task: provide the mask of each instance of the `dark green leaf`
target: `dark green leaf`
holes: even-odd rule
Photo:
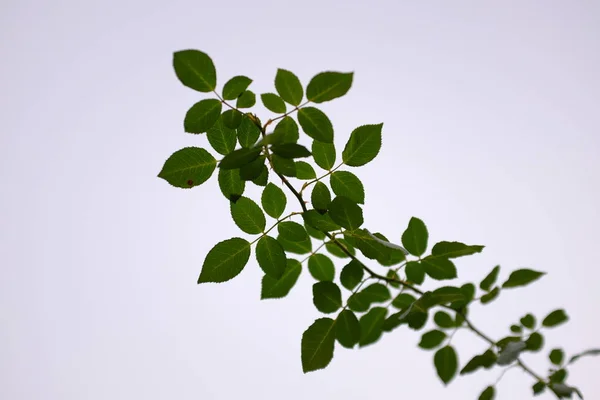
[[[299,139],[299,129],[297,124],[292,117],[287,116],[280,120],[280,121],[275,127],[273,134],[281,135],[281,143],[296,143]]]
[[[371,161],[376,157],[380,150],[382,141],[382,136],[381,134],[383,123],[379,124],[371,125],[364,125],[354,129],[342,153],[342,157],[343,161],[346,165],[356,167],[364,165]]]
[[[536,322],[535,316],[529,313],[520,319],[521,324],[525,327],[532,330],[533,329],[535,328]]]
[[[198,102],[191,107],[187,112],[184,121],[184,126],[185,132],[192,133],[201,133],[206,132],[216,123],[220,116],[222,106],[220,101],[216,99],[206,99]]]
[[[406,263],[405,271],[408,281],[418,284],[422,284],[424,280],[425,276],[425,271],[422,265],[419,262],[411,261]]]
[[[536,271],[529,269],[519,269],[511,273],[508,279],[502,286],[504,288],[511,288],[515,287],[524,286],[535,281],[544,275],[546,273]]]
[[[340,288],[334,283],[330,281],[321,281],[323,282],[318,282],[313,285],[313,303],[318,310],[324,313],[332,313],[338,310],[342,305],[342,301]]]
[[[368,310],[370,306],[370,303],[365,300],[362,296],[360,292],[359,293],[355,293],[351,295],[348,299],[347,303],[349,308],[354,311],[357,312],[364,312]]]
[[[533,394],[536,395],[541,394],[544,390],[546,386],[543,382],[536,382],[532,387]]]
[[[240,167],[239,172],[240,178],[244,181],[251,181],[256,179],[260,176],[263,171],[265,167],[265,156],[259,156],[257,159],[251,162]]]
[[[493,268],[491,272],[481,281],[480,285],[479,285],[482,290],[489,291],[491,287],[495,284],[500,270],[500,266],[498,264],[497,266]]]
[[[222,117],[224,123],[226,127],[228,127],[231,129],[237,129],[241,124],[243,117],[243,115],[240,111],[232,109],[230,109],[223,112]]]
[[[207,137],[209,142],[215,151],[223,155],[226,155],[230,153],[235,149],[237,138],[235,130],[229,128],[224,125],[222,118],[219,118],[213,126],[208,130]]]
[[[267,166],[263,164],[260,175],[257,178],[252,180],[253,183],[259,186],[266,186],[268,182],[268,171]]]
[[[260,130],[251,120],[247,115],[244,115],[241,120],[240,124],[237,128],[237,132],[238,140],[241,146],[245,148],[250,148],[256,144],[260,135]],[[260,149],[253,149],[256,150],[260,151]]]
[[[244,232],[250,234],[258,234],[264,231],[266,224],[265,217],[260,207],[252,200],[246,197],[241,197],[234,203],[230,203],[231,215],[236,225]]]
[[[309,257],[308,262],[308,267],[309,271],[314,278],[319,281],[333,281],[335,274],[335,268],[333,262],[326,256],[322,254],[314,254]]]
[[[549,377],[550,382],[555,383],[563,383],[565,380],[567,376],[567,371],[564,369],[560,369],[558,370],[553,372]]]
[[[285,209],[287,201],[285,194],[282,189],[272,183],[268,183],[262,193],[261,198],[261,203],[264,210],[271,217],[276,219],[280,217],[283,213]]]
[[[286,221],[278,223],[278,231],[282,238],[289,241],[299,242],[308,239],[308,235],[306,231],[303,226],[296,222],[290,221]]]
[[[362,288],[361,295],[362,299],[370,304],[375,303],[379,303],[384,302],[390,299],[391,297],[389,289],[384,285],[380,283],[374,283],[363,289]]]
[[[314,160],[317,165],[323,169],[328,170],[332,169],[336,160],[336,152],[335,147],[333,143],[325,143],[315,140],[314,140],[312,144],[312,152]]]
[[[474,356],[463,368],[460,372],[461,376],[462,375],[475,371],[480,368],[484,368],[488,369],[492,367],[496,363],[497,357],[495,353],[491,350],[488,350],[482,354]]]
[[[563,309],[558,309],[550,313],[543,319],[542,324],[545,327],[554,327],[559,325],[568,321],[568,317]]]
[[[576,362],[579,358],[586,356],[593,356],[600,355],[600,349],[590,349],[583,352],[577,354],[571,357],[570,361],[569,359],[569,364]]]
[[[438,304],[445,304],[458,301],[462,301],[466,300],[465,295],[461,289],[456,287],[449,286],[445,286],[437,289],[432,292],[432,297],[433,295],[434,301]]]
[[[286,112],[286,106],[284,101],[277,95],[273,93],[266,93],[261,95],[261,99],[265,107],[269,110],[275,113],[282,114]]]
[[[218,283],[227,281],[237,276],[243,269],[249,260],[250,254],[250,243],[244,239],[240,238],[233,238],[221,242],[214,246],[208,253],[204,261],[200,275],[198,279],[198,283],[211,282],[216,282]]]
[[[356,203],[344,196],[338,196],[334,198],[329,206],[329,215],[334,222],[349,230],[354,230],[359,228],[364,223],[362,210]]]
[[[253,107],[256,103],[256,97],[255,93],[249,90],[245,90],[237,99],[236,104],[236,108],[249,108]]]
[[[509,341],[500,352],[497,359],[496,363],[501,366],[509,365],[510,364],[517,360],[521,352],[526,349],[526,343],[522,341]]]
[[[432,249],[432,255],[437,256],[448,258],[454,258],[471,255],[476,253],[480,253],[484,248],[484,246],[478,245],[467,245],[463,243],[459,242],[453,242],[443,241],[435,244]]]
[[[424,254],[427,248],[428,238],[428,233],[427,228],[423,221],[415,217],[412,217],[407,228],[404,232],[401,239],[404,246],[409,253],[416,256],[420,256]]]
[[[265,274],[277,280],[283,276],[287,263],[286,255],[282,246],[277,240],[269,236],[264,236],[257,242],[256,253],[256,258],[259,265]]]
[[[364,188],[360,180],[355,175],[350,172],[344,171],[337,171],[330,175],[330,184],[334,193],[339,196],[344,196],[359,204],[364,204],[365,193]]]
[[[559,348],[554,348],[549,354],[549,358],[552,363],[559,366],[561,365],[564,359],[564,355],[565,355],[563,350]]]
[[[416,301],[415,297],[407,293],[401,293],[392,301],[392,305],[397,308],[401,310],[406,310],[412,304]]]
[[[304,91],[301,83],[298,77],[290,71],[282,69],[278,69],[275,79],[275,88],[281,98],[291,105],[297,106],[301,103]]]
[[[427,332],[422,335],[421,340],[418,346],[424,349],[433,349],[439,346],[443,342],[446,337],[445,333],[439,330],[432,330]]]
[[[359,342],[359,346],[362,347],[376,342],[381,336],[384,321],[387,315],[387,309],[382,307],[373,308],[359,319],[361,334]]]
[[[508,336],[498,341],[497,344],[501,349],[505,348],[508,343],[513,342],[518,342],[522,341],[520,336]]]
[[[394,313],[385,319],[382,329],[386,332],[390,332],[392,331],[399,326],[407,322],[406,319],[401,318],[403,313],[402,311]]]
[[[327,186],[323,182],[317,181],[314,186],[311,195],[311,201],[313,208],[321,213],[325,213],[328,209],[331,202],[331,194]]]
[[[224,196],[231,201],[235,202],[241,197],[244,192],[245,188],[245,182],[240,179],[239,172],[238,170],[230,169],[231,170],[223,169],[219,169],[218,178],[219,186]]]
[[[342,311],[341,311],[336,320],[336,338],[341,345],[348,348],[352,348],[359,342],[361,330],[360,329],[360,324],[356,316],[353,311],[347,309]]]
[[[494,386],[488,386],[480,395],[478,399],[479,400],[493,400],[495,397],[495,390]]]
[[[315,75],[310,81],[307,87],[306,94],[308,100],[315,103],[320,103],[332,100],[340,97],[346,94],[349,90],[352,84],[353,78],[353,72],[346,73],[327,71]]]
[[[302,130],[310,137],[320,142],[327,143],[333,143],[334,133],[333,125],[328,117],[319,109],[312,107],[305,107],[300,109],[299,109],[297,118]]]
[[[434,364],[438,375],[444,384],[448,384],[452,380],[456,374],[458,366],[458,359],[455,351],[453,347],[448,345],[436,351],[434,358]]]
[[[386,274],[386,278],[397,281],[398,280],[401,278],[399,276],[394,269],[389,269]],[[388,281],[388,283],[391,287],[395,288],[399,288],[400,286],[400,282]]]
[[[261,291],[261,299],[272,299],[286,297],[297,281],[302,269],[301,263],[297,260],[293,259],[287,259],[286,266],[283,275],[280,279],[276,279],[267,275],[263,275]]]
[[[182,84],[195,90],[202,92],[212,92],[216,87],[217,80],[216,77],[216,70],[213,62],[209,56],[205,53],[197,50],[182,50],[174,53],[173,61],[173,65],[176,75]]]
[[[166,181],[173,186],[183,188],[189,188],[200,185],[209,179],[212,175],[216,167],[216,161],[212,155],[204,149],[195,147],[188,147],[177,151],[170,156],[165,162],[158,176]]]
[[[497,298],[500,292],[500,291],[499,287],[494,287],[491,291],[481,297],[480,300],[482,304],[487,304],[491,302]]]
[[[523,328],[519,325],[512,324],[510,327],[511,332],[516,333],[522,333]]]
[[[543,344],[544,340],[542,335],[541,334],[537,332],[533,332],[529,337],[526,342],[526,348],[527,350],[535,352],[540,350],[543,346]]]
[[[344,266],[341,272],[340,279],[341,284],[348,290],[352,290],[362,281],[364,273],[363,269],[360,263],[355,260],[351,260],[348,264]]]
[[[302,214],[305,224],[309,225],[316,229],[320,231],[324,231],[328,232],[340,229],[340,226],[332,221],[328,214],[322,215],[315,210],[308,210]]]
[[[383,261],[387,259],[391,250],[383,245],[375,236],[370,234],[366,229],[358,229],[351,232],[344,232],[345,239],[361,251],[367,258]]]
[[[280,235],[277,238],[277,239],[283,247],[286,252],[297,254],[306,254],[312,252],[312,243],[308,235],[304,240],[298,241],[292,241]]]
[[[452,317],[447,313],[443,311],[439,311],[435,313],[434,317],[434,321],[439,327],[444,328],[451,328],[455,326],[454,321]]]
[[[296,167],[294,162],[292,159],[288,159],[281,157],[274,153],[271,157],[272,161],[273,169],[278,173],[285,176],[292,177],[296,177]]]
[[[245,76],[235,76],[225,83],[222,92],[222,96],[224,100],[233,100],[239,97],[248,87],[252,83],[252,79]]]
[[[302,161],[296,161],[296,177],[297,179],[306,180],[316,179],[316,174],[312,166],[306,162]]]
[[[322,318],[317,320],[303,333],[301,345],[301,356],[303,371],[305,373],[325,368],[330,362],[333,357],[335,340],[335,321],[329,318]]]
[[[289,159],[307,157],[311,156],[310,151],[303,146],[296,143],[284,143],[282,144],[272,145],[271,149],[273,153],[281,157]]]
[[[307,231],[308,234],[312,237],[319,240],[323,240],[326,236],[322,231],[318,230],[309,224],[308,223],[304,214],[303,213],[303,217],[305,222],[304,226]],[[309,211],[313,211],[315,210],[311,210]]]
[[[224,157],[219,164],[219,168],[224,169],[236,169],[241,167],[255,160],[259,157],[261,150],[260,148],[250,149],[244,148],[240,148],[242,149],[235,150]]]
[[[457,277],[457,273],[455,265],[448,259],[428,256],[420,262],[421,263],[426,273],[432,278],[438,280],[444,280],[453,279]]]
[[[349,255],[340,248],[337,243],[343,245],[350,254],[355,255],[355,251],[354,247],[349,244],[348,242],[343,239],[336,239],[336,242],[329,241],[325,245],[326,250],[333,255],[340,258],[349,258]],[[327,217],[327,213],[326,215],[321,217]]]

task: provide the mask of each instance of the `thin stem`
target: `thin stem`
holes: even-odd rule
[[[298,110],[310,102],[311,101],[306,101],[306,102],[300,105],[295,107],[291,110],[287,112],[272,119],[269,119],[264,125],[262,129],[264,131],[266,131],[267,126],[268,126],[272,123],[289,115]]]
[[[322,176],[305,183],[303,185],[299,193],[302,194],[302,193],[308,186],[321,180],[330,175],[343,165],[345,164],[342,162],[334,168],[330,170]]]
[[[214,89],[213,92],[218,98],[221,102],[230,108],[237,111],[242,112],[225,101]]]
[[[281,222],[295,215],[302,214],[298,212],[293,212],[281,218],[276,221],[269,229],[264,232],[252,242],[251,241],[251,245],[253,244],[265,236]]]

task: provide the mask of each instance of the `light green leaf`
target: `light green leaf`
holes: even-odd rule
[[[376,157],[380,150],[382,142],[382,136],[381,134],[383,123],[373,125],[364,125],[354,129],[342,153],[342,157],[343,161],[346,165],[356,167],[364,165],[371,161]]]
[[[256,253],[256,258],[259,265],[265,274],[277,280],[282,277],[287,264],[286,256],[283,248],[277,240],[269,236],[264,236],[257,242]]]
[[[280,142],[283,143],[296,143],[299,139],[299,129],[297,124],[294,119],[289,116],[286,116],[279,121],[275,127],[273,134],[281,137]]]
[[[417,345],[421,348],[426,349],[433,349],[439,346],[443,342],[446,337],[445,333],[439,330],[432,330],[427,332],[422,335],[420,343]]]
[[[519,269],[511,273],[508,279],[502,286],[504,288],[510,288],[528,285],[528,284],[533,282],[542,277],[546,273],[536,271],[529,269]]]
[[[448,345],[438,350],[437,350],[434,356],[434,364],[438,375],[444,384],[448,384],[452,380],[456,374],[458,366],[458,359],[455,351],[453,347]]]
[[[243,118],[243,114],[239,111],[234,109],[230,109],[223,112],[222,117],[225,126],[231,129],[237,129],[241,124]]]
[[[303,333],[301,344],[301,356],[303,371],[305,373],[325,368],[333,358],[334,350],[336,328],[336,324],[334,320],[329,318],[322,318],[317,320]]]
[[[255,145],[258,140],[260,135],[260,131],[257,126],[253,123],[247,115],[243,115],[242,119],[239,126],[237,128],[237,132],[238,140],[240,144],[243,148],[249,148]]]
[[[285,143],[281,144],[272,145],[271,149],[273,153],[283,158],[290,159],[312,156],[311,155],[310,151],[303,146],[299,144],[295,143]]]
[[[346,94],[349,90],[352,84],[353,78],[353,72],[346,73],[327,71],[315,75],[310,81],[307,87],[306,94],[308,100],[315,103],[320,103],[332,100],[340,97]]]
[[[480,253],[484,248],[484,246],[478,245],[467,245],[463,243],[459,242],[453,242],[443,241],[435,244],[432,249],[432,255],[437,256],[448,258],[454,258],[471,255],[476,253]]]
[[[383,332],[383,326],[387,313],[387,309],[382,307],[374,307],[359,319],[361,333],[359,342],[359,346],[362,347],[372,344],[379,340]]]
[[[278,219],[283,213],[285,209],[287,201],[285,194],[282,189],[272,183],[268,183],[262,193],[261,199],[261,203],[264,210],[267,214],[273,218]]]
[[[236,225],[244,232],[250,234],[258,234],[264,231],[266,224],[265,217],[260,207],[252,200],[246,197],[241,197],[234,203],[230,203],[231,215]]]
[[[313,208],[323,214],[327,211],[331,202],[331,194],[327,186],[323,182],[317,181],[314,186],[311,195],[311,201]]]
[[[288,103],[295,106],[300,105],[303,97],[303,87],[298,77],[290,71],[283,69],[278,69],[275,79],[275,88],[281,98]]]
[[[322,254],[314,254],[309,257],[308,262],[308,268],[310,273],[316,280],[321,281],[333,281],[335,274],[335,268],[333,262],[326,256]]]
[[[328,117],[319,109],[312,107],[305,107],[298,110],[298,121],[303,130],[307,135],[316,140],[325,143],[333,143],[334,136],[334,132],[332,124]]]
[[[302,161],[296,161],[296,177],[297,179],[306,180],[316,179],[316,175],[315,171],[311,165],[306,162]]]
[[[347,171],[337,171],[330,175],[330,184],[333,191],[337,196],[344,196],[359,204],[364,204],[365,192],[362,182],[353,174]]]
[[[239,97],[248,87],[252,83],[252,79],[245,76],[235,76],[225,83],[222,92],[222,96],[224,100],[233,100]]]
[[[219,169],[218,178],[219,186],[224,196],[232,202],[236,202],[241,196],[244,192],[245,188],[245,182],[240,179],[239,172],[238,170],[230,169],[231,170],[223,169]]]
[[[203,264],[198,283],[211,282],[216,282],[218,283],[227,281],[238,275],[243,269],[249,260],[250,254],[250,243],[244,239],[240,238],[233,238],[221,242],[214,246],[208,253]]]
[[[336,339],[341,345],[347,348],[352,348],[359,342],[361,330],[360,329],[360,324],[356,316],[353,311],[346,309],[341,311],[336,320]]]
[[[318,310],[324,313],[332,313],[337,311],[342,305],[342,300],[340,288],[334,283],[330,281],[323,281],[313,284],[313,303]]]
[[[207,137],[209,142],[215,151],[223,155],[226,155],[230,153],[235,149],[237,138],[235,130],[229,128],[224,125],[222,118],[219,118],[213,126],[208,130]]]
[[[340,281],[343,286],[348,290],[352,290],[362,281],[364,273],[363,269],[360,263],[353,259],[346,265],[343,268],[340,275]]]
[[[293,287],[297,281],[302,269],[301,263],[297,260],[293,259],[287,259],[286,267],[282,277],[277,280],[267,275],[263,276],[261,291],[261,299],[268,299],[281,298],[287,296],[287,295]]]
[[[427,248],[428,238],[428,233],[427,228],[423,221],[415,217],[412,217],[407,227],[402,236],[402,243],[409,253],[416,256],[420,256],[424,254]]]
[[[421,263],[426,273],[432,278],[438,280],[444,280],[453,279],[457,277],[457,271],[455,266],[449,259],[428,256],[421,261]]]
[[[333,199],[329,206],[329,215],[334,222],[349,230],[354,230],[359,228],[364,223],[362,210],[356,203],[344,196],[338,196]]]
[[[495,284],[500,270],[500,266],[499,265],[495,267],[494,267],[490,273],[481,281],[480,285],[479,285],[482,290],[489,291],[491,287]]]
[[[275,113],[282,114],[286,112],[286,106],[284,101],[277,95],[273,93],[265,93],[261,95],[261,99],[265,107],[269,110]]]
[[[236,108],[249,108],[253,107],[256,103],[256,97],[255,93],[249,90],[245,90],[237,99],[236,104]]]
[[[323,169],[327,170],[331,170],[335,164],[336,158],[336,152],[335,147],[333,143],[325,143],[315,140],[314,140],[312,144],[312,150],[313,158],[316,164]]]
[[[554,327],[564,323],[568,321],[568,317],[564,309],[557,309],[548,314],[542,321],[542,326],[547,327]]]
[[[241,148],[242,149],[235,150],[224,157],[219,164],[219,169],[236,169],[241,167],[257,159],[261,152],[261,148],[255,148],[251,149]]]
[[[184,121],[184,131],[190,133],[203,133],[208,131],[217,121],[221,113],[222,106],[220,101],[216,99],[205,99],[194,104],[187,112]]]
[[[209,179],[213,173],[216,167],[216,161],[213,156],[204,149],[195,147],[188,147],[177,151],[170,156],[164,164],[158,176],[166,181],[173,186],[183,188],[189,188],[200,185]]]
[[[173,65],[176,75],[183,85],[201,92],[212,92],[216,87],[217,80],[216,75],[216,70],[213,61],[206,53],[196,50],[183,50],[174,53],[173,61]]]

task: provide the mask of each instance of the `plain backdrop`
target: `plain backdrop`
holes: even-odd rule
[[[546,332],[546,348],[523,359],[542,375],[548,371],[548,350],[563,346],[568,355],[600,345],[598,320],[600,165],[600,4],[595,1],[266,1],[50,1],[2,0],[0,7],[0,360],[0,399],[370,399],[375,397],[472,400],[501,374],[500,367],[458,378],[445,388],[434,373],[432,352],[418,350],[419,333],[400,328],[371,346],[356,351],[338,348],[328,369],[303,375],[300,360],[300,337],[319,314],[312,304],[311,278],[306,269],[290,295],[282,300],[259,301],[261,273],[254,258],[237,278],[224,284],[195,284],[205,255],[215,243],[236,236],[250,238],[236,227],[214,177],[192,191],[173,188],[157,176],[167,156],[185,146],[208,147],[206,136],[185,134],[182,121],[188,107],[206,96],[180,85],[172,69],[172,52],[193,47],[208,53],[216,63],[219,91],[226,79],[239,74],[250,76],[256,93],[272,92],[276,68],[292,69],[305,85],[318,71],[355,71],[354,85],[346,97],[321,105],[333,122],[339,151],[356,126],[383,122],[383,150],[373,162],[353,171],[366,184],[365,226],[397,242],[412,215],[427,222],[431,241],[454,240],[487,246],[482,254],[458,261],[459,282],[478,281],[499,263],[503,281],[513,269],[528,267],[549,273],[529,288],[508,290],[487,307],[475,306],[471,313],[480,328],[496,339],[508,335],[508,327],[528,311],[539,317],[564,306],[571,322]],[[589,399],[600,398],[599,359],[589,357],[572,366],[568,382],[579,387]],[[499,381],[497,399],[530,399],[532,379],[514,368]],[[465,330],[452,338],[462,365],[487,345]],[[273,114],[258,105],[256,111],[264,120]],[[298,209],[290,196],[288,211]],[[256,199],[260,189],[247,192]]]

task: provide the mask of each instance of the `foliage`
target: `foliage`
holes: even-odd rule
[[[249,90],[253,80],[245,76],[234,76],[226,82],[218,94],[216,69],[209,55],[197,50],[185,50],[174,53],[173,64],[176,75],[183,85],[202,93],[212,93],[216,98],[203,99],[191,106],[184,119],[184,131],[194,134],[205,134],[214,154],[204,148],[188,147],[174,152],[166,161],[158,176],[173,186],[188,189],[208,181],[218,166],[218,186],[230,205],[231,217],[242,232],[253,236],[253,241],[236,237],[219,242],[207,254],[197,282],[226,282],[238,275],[248,263],[253,247],[258,266],[263,271],[261,299],[283,298],[293,289],[302,272],[304,261],[314,282],[312,287],[314,308],[326,315],[310,324],[301,337],[301,363],[304,373],[325,368],[330,364],[337,344],[350,349],[374,344],[383,336],[401,327],[417,331],[424,329],[431,315],[435,328],[421,334],[418,347],[432,352],[433,366],[445,386],[458,376],[484,369],[518,367],[531,376],[533,396],[549,389],[557,398],[583,397],[578,389],[567,384],[568,367],[582,357],[600,354],[600,349],[585,350],[568,358],[563,348],[552,348],[547,355],[551,366],[546,376],[538,375],[523,362],[522,354],[541,351],[546,331],[569,321],[564,309],[556,309],[539,318],[528,312],[509,328],[511,334],[499,340],[492,339],[477,328],[468,316],[471,306],[490,303],[508,289],[524,287],[543,277],[544,273],[527,268],[511,271],[501,284],[499,265],[492,268],[481,281],[455,286],[445,283],[459,276],[454,259],[480,253],[485,247],[453,241],[430,243],[428,229],[421,219],[413,217],[399,236],[401,245],[389,240],[380,233],[371,233],[363,217],[365,186],[353,170],[373,161],[381,149],[383,122],[359,126],[350,133],[337,165],[338,152],[334,144],[334,127],[320,105],[345,95],[352,87],[353,73],[328,71],[314,75],[305,88],[294,72],[278,68],[274,83],[276,93],[259,94],[263,106],[276,115],[263,123],[255,114],[241,110],[256,105],[256,94]],[[451,339],[459,329],[468,330],[486,343],[486,350],[463,363]],[[479,399],[494,399],[499,380],[480,389]],[[298,201],[300,210],[285,214],[288,199],[278,182]],[[244,196],[246,186],[251,184],[263,187],[259,200]],[[434,290],[424,291],[420,286],[427,281],[430,285],[442,280]],[[344,260],[344,267],[337,271],[334,259]],[[293,184],[293,178],[304,182],[299,191]],[[310,191],[310,203],[304,195]],[[369,259],[370,267],[360,259]],[[273,131],[266,130],[276,122]]]

